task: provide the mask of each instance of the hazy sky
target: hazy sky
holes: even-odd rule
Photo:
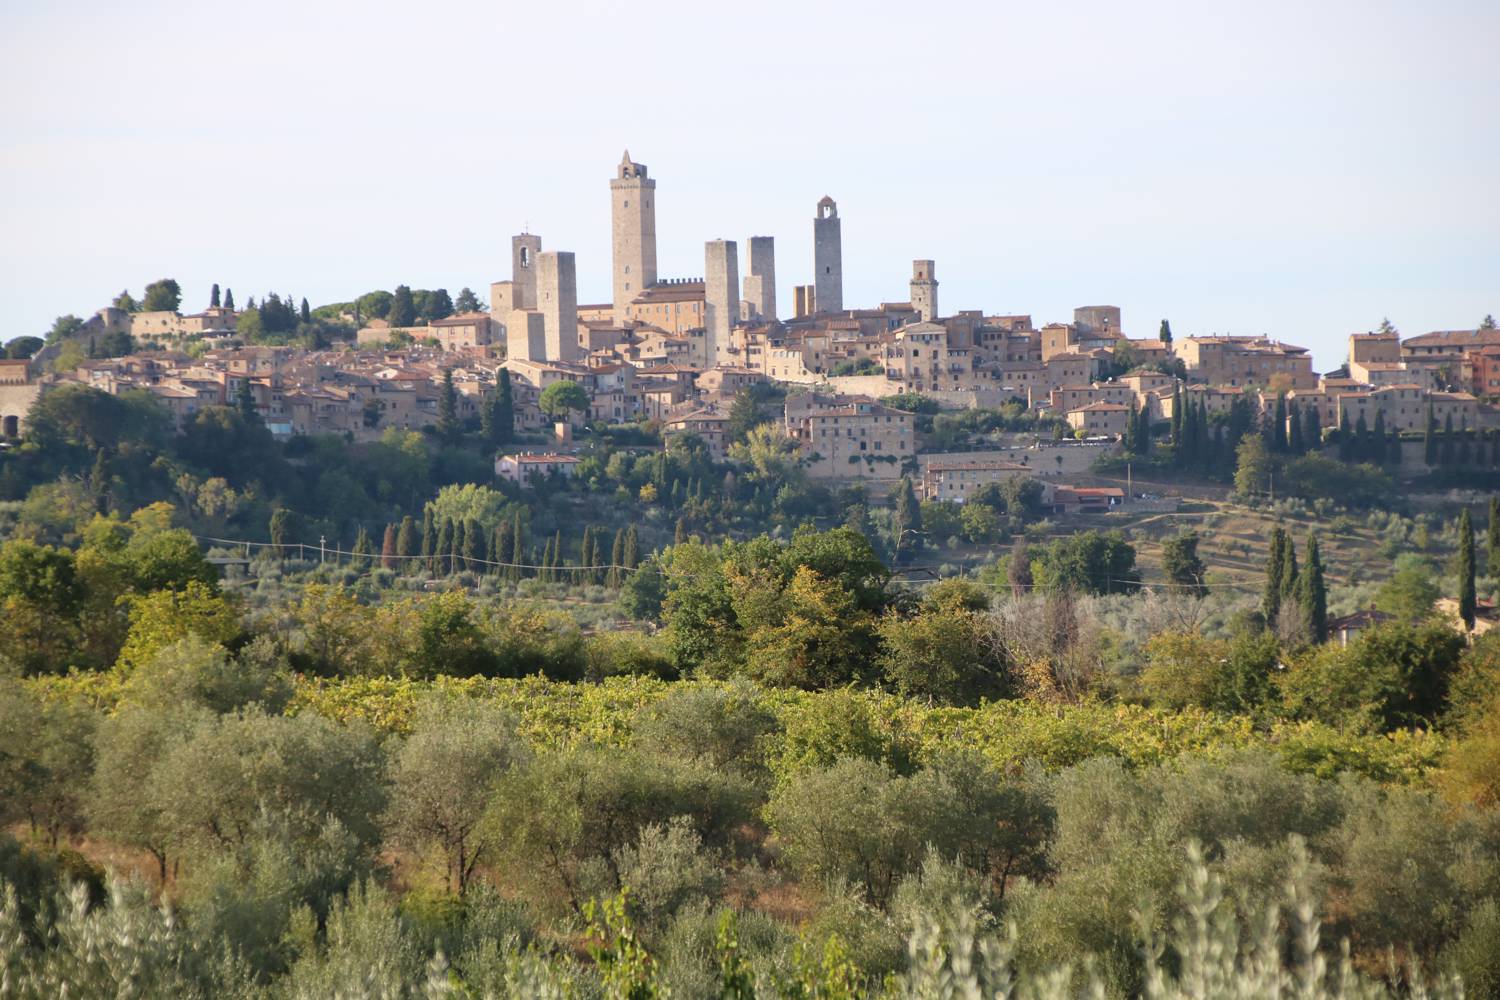
[[[318,304],[397,284],[479,291],[507,276],[509,236],[525,227],[578,257],[581,302],[609,299],[608,182],[625,147],[657,177],[661,275],[701,276],[705,239],[775,236],[781,309],[789,311],[792,285],[811,281],[813,205],[825,192],[837,199],[843,224],[846,307],[906,298],[912,258],[935,258],[943,311],[1029,312],[1038,324],[1069,317],[1076,304],[1119,304],[1128,335],[1151,336],[1165,315],[1177,333],[1265,333],[1312,347],[1322,369],[1342,362],[1345,335],[1389,318],[1406,333],[1474,325],[1487,311],[1500,313],[1500,2],[1103,3],[568,3],[132,2],[0,2],[0,339],[44,331],[58,313],[86,314],[164,275],[182,282],[186,308],[202,308],[215,280],[243,299],[275,289]]]

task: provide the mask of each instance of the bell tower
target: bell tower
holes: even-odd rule
[[[613,302],[615,323],[623,323],[628,317],[628,306],[642,290],[655,284],[657,280],[656,234],[654,205],[656,181],[649,178],[646,165],[633,162],[627,149],[617,169],[617,176],[611,180],[612,220]]]

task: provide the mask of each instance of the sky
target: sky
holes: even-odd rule
[[[660,275],[702,276],[705,240],[775,236],[780,311],[790,313],[793,285],[811,282],[814,204],[826,193],[839,202],[846,308],[907,299],[912,259],[935,259],[942,312],[1030,313],[1036,324],[1069,319],[1075,305],[1118,304],[1128,336],[1153,337],[1164,317],[1180,335],[1261,333],[1312,348],[1321,370],[1343,362],[1347,335],[1389,319],[1405,334],[1473,326],[1500,307],[1500,3],[1480,2],[1031,3],[541,2],[135,2],[3,0],[0,20],[0,339],[44,332],[58,314],[86,315],[159,277],[180,281],[186,312],[206,306],[211,282],[233,288],[238,303],[273,290],[319,304],[398,284],[478,291],[508,277],[510,235],[526,229],[577,257],[580,302],[609,300],[609,181],[625,148],[656,177]]]

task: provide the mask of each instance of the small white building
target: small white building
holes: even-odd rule
[[[495,462],[495,476],[524,485],[535,478],[548,476],[554,473],[569,478],[573,476],[580,460],[575,456],[548,453],[536,454],[501,455]]]

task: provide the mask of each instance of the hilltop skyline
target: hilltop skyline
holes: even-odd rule
[[[181,281],[187,307],[205,305],[212,281],[258,297],[271,289],[327,303],[396,284],[481,290],[507,274],[509,236],[526,228],[577,254],[580,301],[609,300],[608,179],[622,147],[650,165],[661,186],[658,224],[662,276],[700,276],[705,240],[776,237],[780,308],[812,274],[811,220],[818,197],[833,195],[843,220],[846,306],[903,299],[912,259],[934,258],[942,269],[946,311],[1029,312],[1040,325],[1093,302],[1121,306],[1128,335],[1148,336],[1165,316],[1178,334],[1259,333],[1312,348],[1320,370],[1340,364],[1345,336],[1389,318],[1406,334],[1471,326],[1500,307],[1500,252],[1485,237],[1500,219],[1491,179],[1500,144],[1481,124],[1500,110],[1500,84],[1485,70],[1484,41],[1500,31],[1500,15],[1481,4],[1446,4],[1436,14],[1347,6],[1229,16],[1170,6],[1147,10],[870,12],[857,23],[781,6],[712,26],[690,7],[657,4],[626,23],[580,10],[495,14],[455,2],[400,33],[392,10],[372,9],[353,25],[329,11],[273,7],[255,24],[223,24],[225,10],[157,4],[69,24],[38,8],[1,14],[6,85],[25,98],[1,112],[6,226],[3,337],[43,333],[56,314],[88,312],[161,276]],[[467,38],[496,38],[495,59],[463,60]],[[905,21],[913,54],[874,47]],[[724,49],[690,43],[693,31],[725,39]],[[229,40],[196,55],[202,38]],[[69,73],[45,72],[66,57]]]

